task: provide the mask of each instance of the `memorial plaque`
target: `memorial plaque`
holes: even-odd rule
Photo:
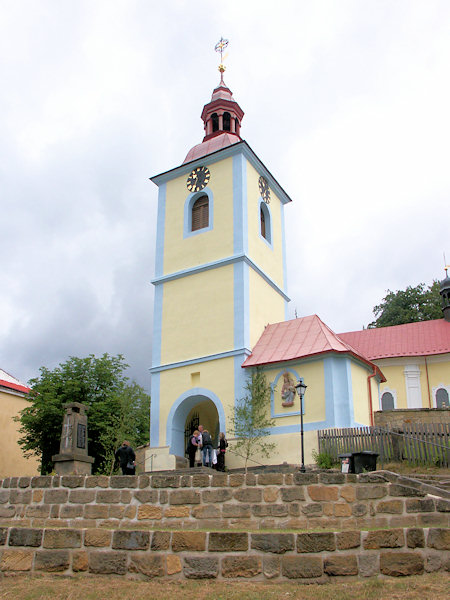
[[[81,423],[78,423],[77,428],[77,448],[85,449],[86,447],[86,425]]]

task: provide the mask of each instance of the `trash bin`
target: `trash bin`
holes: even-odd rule
[[[378,453],[370,451],[363,451],[361,452],[356,452],[352,453],[353,459],[354,473],[362,473],[365,471],[376,471],[376,465]]]
[[[354,463],[353,454],[351,453],[347,453],[343,454],[340,454],[339,457],[341,460],[341,472],[344,473],[354,473]]]

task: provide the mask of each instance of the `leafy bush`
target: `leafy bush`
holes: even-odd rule
[[[312,452],[312,456],[317,466],[322,469],[330,469],[339,464],[336,459],[326,452],[322,452],[318,453],[317,451],[313,450]]]

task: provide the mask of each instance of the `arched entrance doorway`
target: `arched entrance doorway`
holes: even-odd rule
[[[170,448],[169,453],[178,456],[185,457],[186,441],[186,432],[194,423],[198,418],[198,424],[202,424],[211,434],[215,443],[218,438],[219,431],[225,431],[225,416],[222,404],[217,396],[208,389],[197,389],[186,392],[179,397],[172,407],[168,417],[167,426],[167,442]]]

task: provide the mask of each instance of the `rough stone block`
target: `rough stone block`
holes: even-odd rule
[[[372,499],[376,499],[384,497],[387,495],[387,489],[386,485],[358,485],[356,488],[356,500]]]
[[[276,556],[263,556],[263,565],[262,567],[264,576],[268,579],[272,579],[278,577],[280,574],[281,566],[281,562],[280,557]]]
[[[46,529],[44,533],[43,547],[46,548],[56,549],[67,548],[77,548],[81,547],[81,531],[74,529]]]
[[[264,502],[271,503],[273,503],[277,501],[279,496],[279,492],[278,488],[272,487],[265,487],[263,490],[263,498]]]
[[[8,528],[6,527],[0,527],[0,545],[2,545],[6,544],[7,537],[8,533]]]
[[[297,553],[315,553],[325,551],[336,551],[336,545],[334,533],[321,532],[319,533],[307,533],[297,534]]]
[[[125,530],[121,530],[113,532],[112,549],[131,550],[147,550],[150,546],[150,532],[146,531],[139,531],[133,530],[129,531]]]
[[[30,504],[32,497],[32,490],[23,490],[11,489],[10,492],[9,502],[12,504]]]
[[[112,476],[110,479],[110,488],[119,488],[121,489],[126,488],[136,488],[138,485],[138,476],[134,475],[120,475],[116,476]]]
[[[251,473],[247,473],[245,477],[245,482],[247,486],[256,486],[257,482],[257,478],[255,474]]]
[[[164,557],[160,555],[153,555],[146,553],[133,553],[130,557],[129,571],[131,572],[140,573],[150,578],[159,577],[163,577],[165,574],[165,564]]]
[[[269,506],[270,510],[270,514],[275,517],[284,517],[289,515],[287,514],[291,514],[290,511],[291,506],[287,506],[282,504],[273,504]]]
[[[343,550],[360,547],[361,542],[361,535],[360,531],[347,531],[336,533],[336,544],[338,550]]]
[[[214,532],[209,533],[208,551],[213,552],[234,552],[239,551],[248,552],[248,533],[232,532],[226,533]]]
[[[88,553],[82,549],[78,551],[73,551],[72,556],[72,570],[75,572],[83,572],[88,570],[89,562],[88,557]]]
[[[351,516],[352,512],[351,506],[349,504],[345,503],[338,503],[334,504],[334,513],[336,517],[347,517]]]
[[[197,551],[205,551],[206,547],[206,532],[182,531],[184,532],[177,531],[179,532],[173,532],[172,537],[172,552]]]
[[[112,532],[107,530],[97,529],[87,529],[84,533],[84,545],[91,547],[109,547],[111,543],[111,538]]]
[[[158,490],[137,490],[133,492],[133,497],[141,503],[149,504],[158,502]]]
[[[285,487],[280,490],[281,494],[281,498],[283,502],[295,502],[305,500],[304,489],[303,487],[291,486],[293,487]]]
[[[86,505],[84,508],[84,514],[85,518],[90,519],[107,519],[109,516],[109,505],[93,504],[95,505]]]
[[[129,490],[122,490],[120,496],[120,502],[124,504],[128,504],[131,502],[132,498],[132,492]]]
[[[283,473],[260,473],[257,478],[258,485],[263,486],[272,485],[276,485],[280,486],[283,485]]]
[[[32,498],[32,502],[37,503],[41,502],[43,500],[44,494],[44,490],[40,489],[34,489],[33,492]]]
[[[312,515],[318,516],[323,514],[323,507],[321,503],[311,503],[301,506],[301,509],[302,513],[309,516]]]
[[[350,503],[354,502],[356,499],[356,487],[354,486],[349,485],[345,485],[340,488],[340,496],[345,500]]]
[[[10,494],[10,490],[8,489],[4,489],[0,490],[0,504],[4,504],[9,502]]]
[[[250,578],[255,576],[262,572],[262,562],[260,557],[254,556],[227,556],[222,559],[222,576],[226,578]]]
[[[363,577],[371,577],[377,575],[379,572],[379,556],[376,554],[358,554],[359,575]]]
[[[409,498],[405,500],[406,508],[406,512],[410,513],[425,512],[435,512],[435,506],[433,498]]]
[[[393,497],[423,497],[426,495],[423,491],[406,486],[397,484],[389,484],[389,495]]]
[[[194,490],[183,489],[181,490],[175,490],[170,493],[169,502],[172,506],[173,505],[200,504],[201,497],[200,493]]]
[[[431,548],[438,550],[450,550],[450,529],[442,528],[430,528],[428,533],[427,540],[427,546]]]
[[[376,513],[398,514],[402,514],[404,508],[402,500],[387,500],[385,501],[380,501],[376,506]]]
[[[440,512],[450,512],[450,500],[442,498],[436,498],[435,500],[436,510]]]
[[[417,525],[423,527],[440,527],[448,525],[448,518],[446,514],[442,513],[419,513],[415,515],[417,520]]]
[[[59,572],[67,570],[69,568],[70,560],[69,550],[40,550],[36,552],[35,557],[34,568],[39,571],[54,572]]]
[[[298,517],[301,513],[300,508],[301,508],[301,504],[297,503],[290,503],[288,506],[289,511],[289,515]],[[275,506],[279,506],[277,505],[272,505]]]
[[[159,504],[167,504],[169,500],[169,495],[167,490],[160,490],[159,493],[159,501],[158,499]]]
[[[42,529],[16,528],[11,528],[9,538],[9,546],[24,546],[39,547],[42,542],[43,533]]]
[[[31,487],[34,488],[50,488],[52,485],[52,477],[50,476],[36,476],[31,478]]]
[[[226,504],[222,506],[222,518],[232,518],[245,519],[251,517],[251,509],[250,505],[240,505]]]
[[[180,488],[180,475],[153,475],[151,478],[151,486],[154,488]]]
[[[95,487],[105,488],[109,487],[109,477],[107,476],[101,475],[99,476],[87,476],[85,479],[85,487],[88,488],[97,488]]]
[[[438,553],[428,554],[425,558],[425,568],[424,566],[426,572],[434,572],[445,569],[445,565],[443,565],[443,560],[442,553]],[[446,571],[450,570],[447,567]]]
[[[308,578],[320,578],[323,574],[323,566],[321,557],[309,557],[285,556],[281,558],[282,575],[290,579]]]
[[[4,518],[8,519],[9,518],[13,518],[16,514],[16,507],[12,505],[2,505],[4,506],[0,506],[0,518]]]
[[[61,477],[61,486],[71,488],[84,487],[86,477],[83,475],[65,475]]]
[[[232,497],[232,493],[231,490],[224,488],[215,489],[203,490],[201,493],[202,501],[205,503],[221,503],[229,501]]]
[[[19,477],[18,483],[18,487],[21,488],[25,488],[30,486],[31,484],[31,477],[25,476],[23,477]]]
[[[190,508],[183,506],[173,506],[167,507],[164,511],[164,518],[184,518],[190,516]],[[213,508],[216,512],[217,516],[220,516],[220,511],[215,507],[200,507],[195,507],[194,511],[195,510],[206,508]]]
[[[425,547],[425,538],[423,529],[415,528],[409,528],[406,533],[406,543],[409,548],[415,548],[417,547],[421,548]]]
[[[111,574],[124,575],[127,571],[127,553],[110,551],[111,552],[98,551],[94,551],[89,554],[89,571],[98,574]]]
[[[229,474],[229,486],[232,487],[237,487],[242,486],[245,482],[245,476],[244,474],[236,473],[232,473],[234,474]]]
[[[391,530],[368,531],[363,543],[364,550],[365,549],[394,548],[403,547],[405,543],[403,529],[395,529]]]
[[[318,482],[319,478],[319,477],[317,473],[308,473],[296,472],[294,475],[293,479],[293,483],[296,485],[308,485],[313,484]]]
[[[154,531],[152,535],[151,548],[154,551],[159,551],[168,550],[170,546],[171,533],[164,531]]]
[[[26,513],[27,517],[32,517],[44,519],[49,517],[50,511],[50,504],[42,504],[40,505],[29,505],[26,509]]]
[[[262,501],[262,490],[259,488],[243,488],[236,490],[233,494],[234,498],[240,502],[244,502],[257,503]]]
[[[173,575],[181,572],[182,568],[181,559],[177,556],[169,554],[166,558],[167,571],[167,575]]]
[[[192,509],[192,516],[196,519],[220,519],[221,511],[219,507],[210,504],[208,505],[203,505],[197,506]],[[186,507],[182,507],[187,510],[189,516],[189,509]]]
[[[79,518],[83,516],[83,505],[67,505],[65,504],[60,507],[57,505],[52,506],[52,510],[60,508],[59,516],[64,519]]]
[[[144,504],[138,507],[137,516],[138,520],[148,519],[159,520],[162,518],[162,508],[158,506]]]
[[[210,476],[207,474],[197,474],[192,476],[192,487],[209,487],[210,483]]]
[[[70,503],[79,504],[83,504],[90,503],[94,501],[96,492],[94,490],[82,489],[75,489],[70,491],[69,500]],[[65,491],[63,490],[57,490],[60,491]]]
[[[251,543],[251,548],[257,550],[264,552],[269,552],[275,554],[282,554],[288,551],[291,551],[295,549],[295,541],[294,534],[289,533],[285,534],[256,533],[250,535]]]
[[[358,575],[358,564],[356,555],[335,555],[333,556],[329,556],[324,559],[324,572],[332,576],[349,576]]]
[[[120,494],[121,494],[120,490],[115,490],[108,489],[104,490],[98,490],[96,493],[96,503],[101,504],[120,503]]]
[[[67,502],[69,494],[69,490],[65,489],[57,488],[59,489],[51,489],[45,490],[44,495],[44,502],[50,504],[62,504]]]
[[[183,574],[188,579],[213,579],[217,577],[219,570],[219,562],[217,557],[190,557],[184,559]]]
[[[344,474],[340,472],[336,472],[330,471],[332,472],[323,472],[319,474],[319,482],[325,484],[344,484],[346,480]]]
[[[410,515],[395,516],[391,517],[389,521],[389,527],[394,528],[403,527],[401,528],[410,527],[415,527],[417,524],[417,519],[416,515]]]
[[[228,475],[224,473],[214,473],[211,478],[211,487],[227,487],[228,485]]]
[[[392,576],[404,576],[422,574],[424,570],[424,559],[420,554],[411,552],[384,552],[380,554],[380,572],[385,575]]]
[[[316,485],[309,485],[307,488],[310,499],[317,502],[326,501],[338,501],[339,488],[334,486]]]
[[[366,505],[361,503],[357,503],[352,505],[352,512],[353,516],[357,517],[361,517],[367,514],[368,509]]]
[[[149,487],[151,481],[150,476],[146,475],[139,475],[138,478],[138,486],[141,490],[142,489]]]
[[[30,550],[18,550],[14,549],[12,550],[6,549],[2,551],[0,561],[0,571],[6,572],[11,571],[31,571],[32,565],[34,551]]]

